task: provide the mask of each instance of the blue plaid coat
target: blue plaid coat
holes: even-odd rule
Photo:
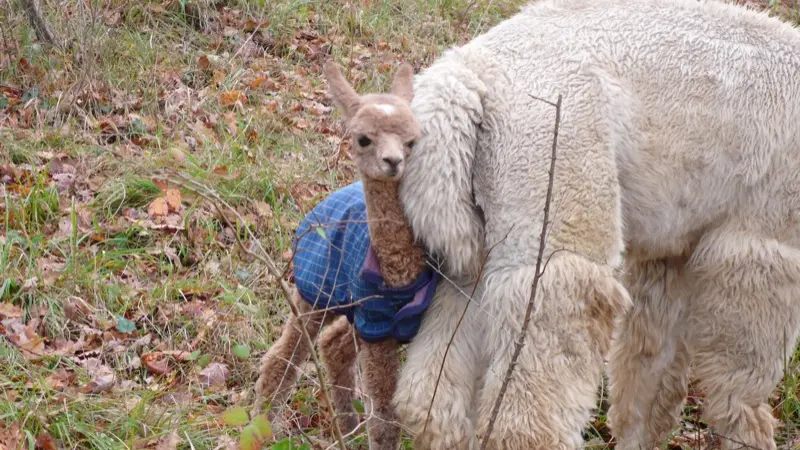
[[[409,342],[418,332],[423,314],[430,304],[439,278],[438,272],[430,270],[423,272],[415,282],[403,288],[393,289],[385,285],[370,240],[363,184],[359,181],[334,192],[312,210],[299,225],[293,242],[294,256],[293,274],[296,286],[303,300],[317,308],[328,308],[345,315],[364,341],[373,342],[392,337],[401,342]]]

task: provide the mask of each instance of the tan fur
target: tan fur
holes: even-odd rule
[[[412,232],[405,220],[398,194],[398,184],[414,141],[419,137],[419,127],[410,110],[409,103],[413,97],[411,67],[405,63],[395,75],[390,94],[368,94],[360,97],[347,82],[336,64],[328,63],[323,67],[334,103],[343,113],[354,142],[354,159],[363,181],[370,236],[386,284],[391,287],[403,287],[414,281],[424,269],[425,257],[423,249],[415,244]],[[371,449],[394,449],[398,447],[400,433],[392,403],[399,368],[398,345],[394,339],[369,344],[358,337],[358,352],[354,346],[352,325],[344,318],[327,317],[306,321],[313,339],[322,327],[332,322],[321,334],[319,344],[323,361],[333,385],[333,400],[337,415],[344,431],[349,431],[359,425],[352,406],[353,390],[355,383],[352,369],[357,357],[361,362],[367,399],[366,404],[370,417],[367,424]],[[303,345],[296,317],[290,317],[281,337],[264,357],[256,387],[257,399],[272,396],[281,402],[285,402],[289,384],[297,378],[296,365],[306,360],[310,351]],[[296,296],[294,302],[306,313],[312,308]],[[364,146],[359,143],[363,136],[371,142]]]

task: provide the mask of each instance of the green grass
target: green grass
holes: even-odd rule
[[[44,338],[45,355],[36,356],[0,338],[0,443],[6,426],[19,425],[21,444],[30,449],[43,431],[69,449],[151,448],[175,431],[180,449],[208,449],[235,446],[242,427],[227,426],[218,419],[227,408],[250,405],[259,358],[279,335],[288,310],[275,280],[261,263],[236,247],[236,235],[250,245],[247,227],[282,268],[297,221],[328,191],[352,181],[356,172],[345,155],[338,113],[330,113],[319,74],[321,61],[331,56],[348,68],[347,76],[360,92],[385,89],[397,56],[422,69],[449,46],[465,42],[516,11],[524,0],[377,0],[354,2],[306,0],[236,0],[219,4],[206,0],[45,2],[46,16],[61,45],[55,49],[37,42],[17,0],[3,9],[0,33],[0,165],[13,165],[22,178],[0,190],[0,302],[22,308],[21,324],[33,325],[34,336]],[[291,437],[269,443],[274,448],[325,448],[332,440],[313,373],[300,379],[292,399],[296,420]],[[800,435],[799,356],[795,354],[775,395],[775,410],[783,425],[777,435],[785,449]],[[181,191],[181,206],[169,228],[148,216],[148,206],[169,188]],[[177,171],[213,189],[242,216],[221,213],[174,176]],[[585,433],[591,448],[607,448],[606,405],[604,401]],[[50,164],[63,153],[74,167],[74,180],[60,183]],[[229,372],[220,386],[201,384],[202,373],[214,364],[225,364]],[[90,392],[102,369],[117,376],[113,388]],[[163,375],[147,368],[146,359],[154,354],[164,357],[169,371]],[[772,2],[769,9],[798,22],[798,10]],[[686,408],[684,423],[698,425],[696,405]],[[349,448],[367,448],[363,433],[348,442]],[[233,91],[241,92],[240,104],[231,105],[222,99]],[[249,358],[235,356],[246,346]]]

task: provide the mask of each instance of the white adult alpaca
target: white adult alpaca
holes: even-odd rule
[[[469,448],[483,435],[517,336],[534,275],[552,133],[553,108],[530,97],[564,97],[551,224],[545,251],[546,266],[525,346],[491,436],[490,448],[531,449],[573,449],[582,446],[581,432],[592,408],[614,320],[631,301],[612,275],[625,259],[626,279],[636,305],[625,318],[611,354],[611,421],[621,450],[649,448],[673,427],[686,387],[688,362],[706,394],[704,415],[730,449],[738,442],[774,450],[772,419],[765,401],[779,379],[800,327],[800,77],[800,33],[789,25],[743,8],[705,0],[541,0],[462,47],[450,50],[416,78],[413,110],[423,129],[400,189],[407,216],[418,238],[443,260],[446,275],[468,294],[485,260],[476,297],[447,357],[425,437],[421,434],[445,348],[466,301],[457,288],[443,282],[415,340],[410,346],[394,400],[400,417],[417,436],[418,448]]]

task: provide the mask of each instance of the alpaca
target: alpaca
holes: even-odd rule
[[[649,448],[673,428],[686,388],[689,364],[706,396],[703,413],[728,450],[738,443],[774,450],[773,423],[766,403],[800,330],[800,165],[800,31],[760,13],[711,0],[539,0],[462,47],[452,48],[415,78],[412,109],[422,128],[399,191],[411,229],[456,285],[439,287],[417,336],[409,346],[394,400],[399,419],[416,435],[417,448],[472,448],[482,439],[531,293],[552,138],[553,107],[532,97],[563,98],[551,222],[545,250],[546,266],[537,292],[535,315],[488,445],[493,449],[576,449],[582,445],[581,432],[595,403],[604,358],[610,358],[610,421],[620,450]],[[465,306],[470,306],[445,361],[441,358]],[[429,423],[424,422],[436,388]]]
[[[355,136],[354,160],[362,180],[335,192],[313,210],[297,230],[294,271],[297,290],[292,300],[303,315],[308,314],[305,324],[311,335],[315,337],[326,324],[333,323],[321,333],[319,345],[323,360],[333,385],[333,402],[337,413],[343,413],[344,428],[349,432],[359,425],[352,405],[354,381],[352,369],[357,356],[352,336],[353,327],[358,333],[358,355],[362,361],[365,389],[373,404],[367,425],[371,449],[396,449],[400,435],[391,403],[399,367],[398,343],[408,342],[417,331],[422,314],[428,307],[438,280],[438,274],[426,268],[427,257],[423,249],[414,243],[413,235],[404,218],[397,191],[407,158],[419,133],[419,126],[410,112],[409,103],[413,96],[411,66],[404,64],[395,75],[390,94],[371,94],[359,96],[347,82],[335,63],[327,63],[324,68],[334,102],[343,113],[351,134]],[[297,377],[297,365],[307,359],[309,352],[301,338],[298,318],[291,316],[278,341],[264,357],[256,390],[258,399],[270,396],[278,403],[285,402],[289,386]],[[329,219],[322,237],[311,230],[320,218]],[[320,266],[335,277],[332,281],[320,273]],[[346,319],[327,314],[331,309]],[[365,300],[371,294],[379,298]],[[350,303],[361,300],[355,307]]]

